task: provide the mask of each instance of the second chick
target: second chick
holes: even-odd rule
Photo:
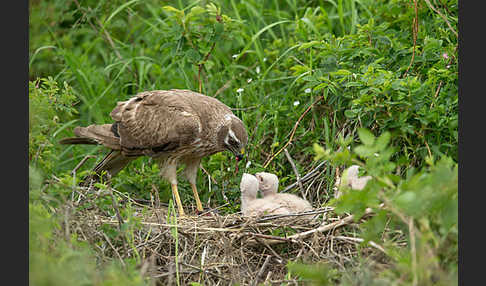
[[[245,172],[242,177],[240,185],[241,197],[241,211],[244,216],[260,216],[268,214],[288,214],[292,212],[285,206],[274,201],[272,198],[257,198],[257,194],[259,186],[258,179],[254,176]]]
[[[277,176],[275,174],[264,172],[260,172],[255,174],[259,184],[259,188],[263,193],[263,198],[271,200],[273,202],[285,207],[292,213],[303,212],[308,211],[312,211],[313,209],[311,205],[308,201],[297,196],[293,194],[281,193],[277,193],[279,181]]]

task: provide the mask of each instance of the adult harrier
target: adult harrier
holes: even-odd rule
[[[161,176],[169,181],[181,216],[185,216],[177,187],[177,177],[176,173],[178,164],[185,164],[185,174],[192,187],[198,211],[203,210],[197,191],[196,183],[197,173],[201,158],[221,151],[228,150],[236,156],[236,160],[241,160],[248,140],[247,131],[242,121],[232,113],[229,107],[214,98],[191,91],[174,89],[141,92],[127,101],[119,102],[110,114],[115,122],[111,124],[93,125],[86,127],[76,127],[73,132],[77,137],[61,139],[60,144],[101,144],[112,150],[94,169],[95,175],[90,179],[98,179],[105,170],[110,176],[114,176],[130,162],[140,156],[148,156],[154,158],[159,164]]]

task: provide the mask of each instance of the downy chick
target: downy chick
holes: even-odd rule
[[[261,216],[267,214],[288,214],[291,212],[286,208],[279,204],[274,202],[270,199],[261,198],[257,198],[257,194],[259,186],[258,179],[254,176],[245,172],[242,177],[240,185],[241,197],[241,210],[244,216]]]
[[[366,185],[368,181],[372,179],[372,177],[370,176],[366,176],[358,177],[360,167],[357,165],[352,165],[342,173],[344,178],[344,172],[347,172],[347,176],[346,174],[347,179],[343,180],[342,184],[347,186],[354,190],[362,190]],[[336,199],[342,195],[342,192],[338,190],[335,194]],[[341,184],[341,182],[337,182],[337,185]]]
[[[269,199],[274,202],[289,209],[291,213],[309,211],[313,210],[311,204],[307,201],[293,194],[281,193],[277,193],[279,183],[278,178],[275,174],[264,172],[260,172],[255,174],[259,184],[259,188],[263,193],[263,199]]]
[[[369,176],[358,177],[359,167],[358,165],[353,165],[348,168],[348,174],[347,172],[348,180],[348,185],[353,189],[357,190],[361,190],[365,187],[367,183],[373,177]]]

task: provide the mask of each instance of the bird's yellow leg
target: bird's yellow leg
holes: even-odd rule
[[[194,197],[195,197],[197,208],[198,211],[202,212],[203,210],[203,208],[200,200],[198,194],[197,190],[196,185],[191,183],[191,185]]]
[[[173,194],[175,198],[177,206],[178,206],[179,214],[181,217],[185,215],[180,198],[178,192],[177,184],[171,184]]]

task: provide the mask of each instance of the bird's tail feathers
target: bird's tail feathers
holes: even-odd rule
[[[136,158],[130,157],[126,157],[120,153],[122,151],[115,150],[111,150],[103,159],[103,160],[96,165],[93,169],[94,173],[87,176],[83,179],[83,183],[80,185],[87,187],[93,184],[101,181],[105,181],[111,177],[115,176],[119,172],[131,161]],[[103,172],[106,171],[106,173]]]
[[[88,138],[74,137],[70,137],[68,138],[64,138],[59,141],[60,144],[88,144],[93,145],[98,144],[95,140]]]
[[[77,127],[73,130],[76,136],[84,138],[88,138],[92,140],[112,149],[119,150],[120,148],[120,138],[113,132],[112,128],[112,124],[104,124],[100,125],[92,125],[85,127]]]

